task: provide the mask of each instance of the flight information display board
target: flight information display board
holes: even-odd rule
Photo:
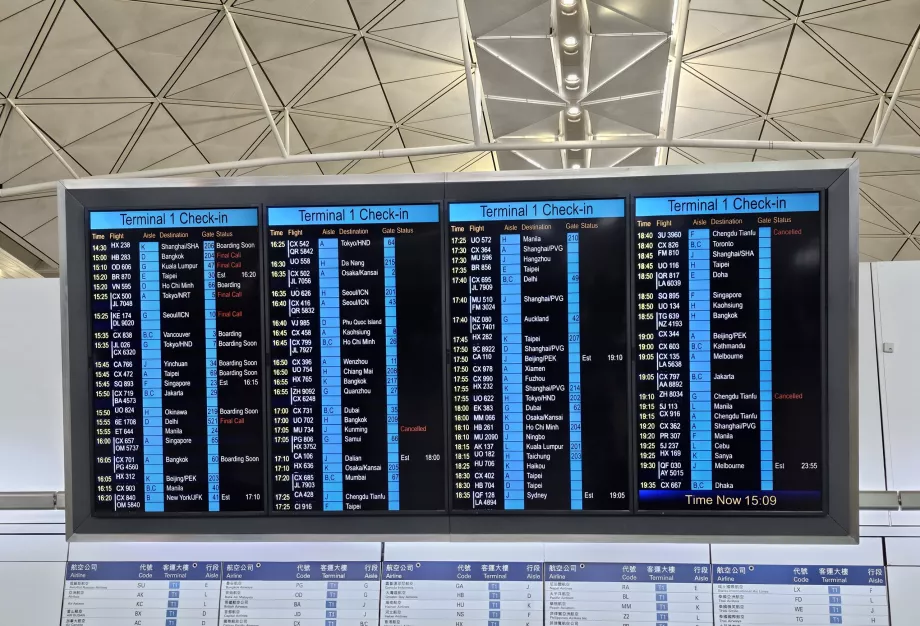
[[[639,510],[822,512],[824,473],[822,215],[819,193],[636,198],[635,216],[636,386],[637,395]]]
[[[268,255],[270,270],[270,370],[272,512],[445,511],[444,491],[443,360],[439,205],[272,208],[267,209]]]
[[[262,386],[261,296],[258,210],[250,209],[99,211],[89,212],[89,258],[91,265],[91,362],[94,504],[96,514],[263,512],[265,479]]]
[[[453,204],[449,205],[448,268],[450,307],[450,448],[453,458],[451,495],[454,511],[540,511],[628,510],[630,503],[628,407],[626,225],[623,199],[558,200]]]

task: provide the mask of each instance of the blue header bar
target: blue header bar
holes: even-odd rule
[[[134,211],[90,211],[90,230],[154,229],[232,227],[258,226],[258,210],[254,208],[231,208],[229,209],[201,209]]]
[[[435,223],[439,221],[439,205],[435,204],[398,206],[380,205],[332,206],[322,207],[268,207],[268,225],[273,226],[305,226],[314,225],[402,223]]]
[[[788,585],[850,585],[861,586],[886,585],[885,566],[801,565],[767,565],[735,564],[725,565],[719,564],[712,566],[714,582],[718,584],[765,584]]]
[[[805,212],[818,211],[820,207],[819,193],[794,193],[792,194],[766,194],[668,197],[636,198],[636,217],[672,216],[717,214]]]
[[[464,222],[565,219],[622,218],[625,214],[625,199],[601,199],[599,200],[557,200],[535,201],[516,201],[489,203],[454,203],[449,205],[449,218],[451,222]]]
[[[388,561],[383,563],[383,580],[474,581],[542,581],[543,564],[536,562],[482,562],[478,561],[450,562],[443,561],[431,562]]]
[[[545,581],[611,582],[672,583],[710,583],[712,567],[708,564],[640,563],[546,563]]]
[[[66,580],[121,580],[125,581],[140,580],[212,580],[219,581],[221,577],[221,562],[209,562],[147,561],[145,562],[67,562]]]
[[[368,562],[347,561],[329,562],[250,562],[223,562],[223,580],[295,581],[300,580],[310,581],[337,580],[380,580],[380,563],[376,561]]]

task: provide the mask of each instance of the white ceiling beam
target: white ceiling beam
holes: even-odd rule
[[[665,117],[663,121],[664,133],[665,138],[669,140],[673,138],[680,77],[686,41],[687,26],[689,21],[690,0],[678,0],[677,15],[677,20],[675,25],[676,37],[672,64],[665,96],[665,105],[662,112]]]
[[[464,0],[456,0],[461,36],[461,44],[465,69],[473,135],[474,145],[478,146],[482,143],[481,130],[481,102],[478,97],[474,73],[472,66],[470,47],[471,43],[468,18]]]
[[[84,177],[83,180],[96,179],[121,179],[184,176],[213,171],[263,167],[288,163],[309,163],[386,158],[407,158],[490,151],[581,150],[608,148],[709,148],[761,150],[831,151],[844,152],[884,153],[920,156],[920,146],[883,144],[785,141],[712,139],[693,139],[685,138],[669,140],[657,137],[623,137],[610,140],[561,141],[557,142],[521,141],[490,142],[477,145],[466,143],[424,147],[312,154],[306,153],[282,157],[273,157],[159,169]],[[55,191],[57,181],[0,189],[0,198]],[[224,178],[232,186],[235,178]]]
[[[288,157],[288,152],[275,122],[273,114],[268,104],[255,72],[244,42],[227,4],[222,6],[226,18],[248,71],[255,90],[259,99],[269,125],[278,147],[283,157]]]
[[[73,178],[81,178],[56,147],[51,142],[43,132],[32,122],[21,108],[11,99],[7,99],[9,106],[21,117],[24,122],[44,144],[50,151],[53,156],[63,165]]]
[[[878,145],[887,127],[892,112],[896,105],[902,89],[913,64],[920,42],[920,28],[914,37],[911,47],[887,108],[883,117],[873,137],[873,145]]]

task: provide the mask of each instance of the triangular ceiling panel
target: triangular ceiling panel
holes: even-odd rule
[[[149,97],[150,92],[137,76],[118,54],[113,51],[37,88],[29,93],[29,98],[101,98],[105,97],[116,98]]]
[[[358,42],[339,59],[306,94],[298,106],[366,88],[378,84],[379,80],[366,48],[362,42]]]
[[[465,4],[469,18],[471,35],[475,38],[485,35],[544,34],[549,33],[526,33],[504,32],[505,26],[540,7],[547,7],[547,17],[550,11],[548,0],[503,0],[499,3],[492,0],[466,0]]]
[[[385,83],[452,71],[456,69],[459,65],[414,52],[372,40],[365,40],[373,60],[374,66],[381,82]]]
[[[492,153],[482,153],[482,155],[471,163],[464,166],[460,171],[467,172],[490,172],[495,171],[495,169],[492,157]]]
[[[318,112],[358,118],[386,123],[390,123],[394,121],[386,98],[380,85],[376,85],[365,89],[301,106],[298,110]]]
[[[882,3],[866,5],[806,20],[808,24],[818,25],[901,43],[906,45],[911,42],[920,19],[920,4],[915,0],[890,0]]]
[[[454,116],[464,114],[469,115],[470,111],[468,93],[466,80],[451,89],[413,117],[411,121],[416,122]]]
[[[455,0],[405,0],[376,25],[373,30],[388,29],[417,24],[449,19],[457,17],[457,4]]]
[[[0,7],[0,21],[4,20],[10,17],[20,13],[32,7],[36,4],[36,0],[5,0]]]
[[[66,0],[63,5],[32,67],[20,93],[20,97],[45,84],[114,50],[74,0]]]
[[[855,3],[858,0],[802,0],[802,5],[799,14],[805,16],[814,13],[834,8],[842,7],[846,5]]]
[[[57,220],[56,218],[32,232],[28,234],[25,238],[29,243],[37,248],[50,258],[56,263],[59,261],[59,237]]]
[[[245,69],[245,65],[234,37],[231,28],[224,17],[174,84],[169,95],[171,96],[191,88]]]
[[[844,56],[854,66],[882,90],[888,89],[893,77],[906,50],[905,45],[816,25],[812,25],[818,35]]]
[[[154,93],[159,93],[211,22],[211,18],[205,17],[125,46],[119,49],[120,53],[140,77]]]
[[[77,0],[80,6],[114,46],[119,48],[176,28],[198,19],[215,15],[217,11],[192,7],[130,1],[95,0]]]
[[[193,142],[198,143],[247,125],[258,120],[266,120],[263,111],[217,107],[202,105],[166,104],[166,108]]]
[[[847,136],[857,141],[862,137],[863,131],[872,120],[877,110],[877,102],[869,101],[824,108],[806,112],[789,114],[775,118],[781,122],[785,121]]]
[[[677,101],[677,106],[682,107],[746,115],[753,115],[752,111],[721,92],[701,79],[684,70],[681,75]]]
[[[434,146],[449,145],[453,143],[451,140],[411,130],[407,128],[404,128],[399,131],[406,148],[418,148]]]
[[[759,140],[762,131],[764,122],[761,119],[756,121],[718,130],[711,132],[698,135],[700,137],[714,139],[741,140]]]
[[[699,64],[694,64],[694,69],[744,100],[760,111],[767,111],[777,82],[778,75],[773,73],[738,69]]]
[[[382,30],[374,30],[375,34],[381,37],[460,60],[462,59],[462,51],[461,40],[456,36],[459,29],[459,24],[456,18],[447,20]]]
[[[904,237],[891,238],[885,237],[861,237],[859,240],[859,251],[861,255],[865,255],[874,259],[884,261],[891,261],[908,240]]]
[[[641,135],[649,135],[649,133],[619,121],[610,119],[600,114],[596,111],[592,111],[589,117],[591,125],[591,130],[594,135],[602,139],[618,136]]]
[[[893,233],[898,233],[898,227],[886,216],[873,205],[867,194],[861,193],[859,201],[859,215],[861,222],[871,224],[881,230]]]
[[[605,83],[599,86],[588,95],[588,100],[595,100],[632,95],[638,93],[661,92],[664,86],[668,62],[668,49],[666,45],[661,45],[640,61],[629,67]]]
[[[208,163],[201,154],[198,149],[192,146],[159,161],[145,169],[162,169],[178,167],[184,167],[200,165],[204,165]],[[216,172],[201,172],[203,173],[193,174],[194,177],[216,177]]]
[[[493,134],[497,137],[514,134],[524,128],[550,117],[556,118],[562,107],[533,103],[513,102],[501,100],[489,100],[487,105]]]
[[[920,249],[917,244],[916,240],[911,239],[907,241],[894,258],[895,261],[915,261],[920,260]]]
[[[802,0],[777,0],[779,4],[784,7],[795,15],[798,15],[802,4]]]
[[[407,123],[407,127],[414,127],[429,131],[470,141],[473,139],[471,115],[468,114],[418,122],[411,122]]]
[[[11,113],[0,137],[0,183],[5,183],[11,178],[40,161],[49,155],[49,150],[19,115]]]
[[[781,19],[749,15],[739,15],[730,13],[706,11],[691,10],[688,22],[685,49],[688,54],[705,48],[773,26],[782,21]]]
[[[239,7],[249,11],[253,11],[285,17],[290,17],[348,28],[355,28],[356,24],[347,0],[252,0]]]
[[[443,74],[439,74],[415,79],[384,84],[383,88],[390,106],[396,119],[401,119],[416,109],[462,75],[462,70]]]
[[[23,112],[49,137],[59,145],[65,146],[118,120],[135,111],[148,109],[149,105],[136,103],[102,103],[98,104],[52,104],[20,105]]]
[[[585,105],[586,110],[593,114],[595,112],[605,117],[620,121],[630,126],[652,134],[657,134],[659,130],[660,120],[661,94],[653,94],[652,95],[611,101],[597,104]]]
[[[249,104],[256,105],[260,104],[260,100],[253,84],[248,70],[241,69],[230,74],[210,80],[199,85],[171,94],[172,98],[184,100],[211,102],[226,104]],[[280,107],[282,104],[260,66],[255,66],[254,69],[265,97],[270,106]]]
[[[287,104],[347,45],[349,39],[346,38],[299,52],[282,56],[260,64],[283,100]]]
[[[551,39],[539,38],[491,40],[477,42],[480,49],[485,49],[487,53],[479,53],[478,57],[488,56],[496,58],[519,69],[523,73],[534,79],[552,92],[555,92],[557,79]]]
[[[524,75],[503,61],[494,56],[484,49],[481,49],[477,56],[482,84],[484,92],[492,96],[519,98],[532,100],[555,101],[559,99],[553,84],[544,85]]]
[[[551,18],[552,10],[550,1],[546,1],[541,4],[513,19],[503,24],[486,34],[490,36],[549,36],[551,32]],[[591,29],[597,32],[593,20]]]
[[[262,119],[252,122],[246,125],[221,134],[197,144],[199,150],[209,162],[216,163],[241,160],[248,150],[254,146],[266,130],[268,125],[264,117]]]
[[[790,39],[791,28],[782,28],[728,46],[721,49],[694,57],[686,62],[693,64],[704,64],[775,73],[779,72],[783,63],[784,55]]]
[[[523,138],[524,137],[555,141],[560,132],[560,127],[561,109],[559,112],[526,127],[520,129],[511,134],[510,136]]]
[[[633,19],[619,11],[615,11],[605,6],[596,3],[591,0],[586,0],[591,27],[594,34],[608,34],[639,33],[660,32],[655,29]]]
[[[144,105],[144,107],[66,146],[67,153],[92,175],[100,175],[110,173],[147,112],[149,105]]]
[[[756,154],[755,160],[781,161],[784,160],[810,160],[816,157],[810,153],[802,150],[773,150],[759,149]],[[761,140],[766,141],[795,141],[793,139],[774,127],[768,122],[764,126],[761,136]]]
[[[65,167],[59,162],[57,158],[49,154],[47,157],[6,181],[5,186],[13,187],[23,185],[29,185],[42,182],[71,179],[74,178]],[[70,163],[78,176],[85,176],[89,174],[71,160]]]
[[[680,138],[694,136],[729,125],[754,119],[750,113],[746,115],[699,109],[677,108],[674,128],[674,136]]]
[[[593,0],[593,2],[612,9],[635,21],[639,22],[658,32],[669,32],[672,25],[674,6],[673,0]]]
[[[165,108],[159,107],[155,112],[128,156],[122,165],[119,171],[139,171],[190,147],[191,143],[187,137],[175,122]]]
[[[865,93],[854,91],[849,89],[803,79],[783,74],[779,79],[770,109],[771,114],[817,106],[839,103],[863,97]]]
[[[775,18],[784,18],[783,14],[770,6],[762,0],[732,0],[729,6],[722,0],[693,0],[692,8],[696,10],[724,12],[728,9],[732,13],[755,16]]]
[[[862,182],[862,189],[867,192],[871,192],[873,188],[878,188],[920,202],[920,176],[912,175],[895,175],[877,176],[865,178]]]
[[[40,27],[45,19],[52,4],[51,0],[45,0],[6,17],[0,22],[0,84],[0,94],[7,95],[21,69],[22,64],[28,54]]]
[[[589,94],[598,88],[600,84],[609,82],[612,76],[619,76],[624,73],[624,69],[641,65],[641,61],[637,63],[637,59],[645,60],[659,50],[664,50],[665,57],[668,53],[668,47],[662,44],[663,38],[655,36],[643,37],[630,37],[593,37],[591,44],[591,62],[589,74]],[[660,89],[664,83],[663,79],[654,87]],[[638,89],[632,93],[644,90]]]
[[[801,28],[796,27],[787,52],[783,70],[785,74],[833,86],[867,92],[870,88],[845,67]]]
[[[668,151],[667,162],[668,165],[695,165],[697,162],[680,153],[675,149],[671,149]]]
[[[56,217],[57,213],[57,201],[56,196],[20,199],[11,199],[0,202],[0,223],[20,235],[25,235]]]
[[[259,18],[247,15],[237,15],[234,19],[246,42],[258,61],[264,61],[323,45],[347,37],[343,33],[270,19]]]
[[[885,212],[889,215],[908,232],[912,233],[920,223],[920,202],[895,193],[867,185],[862,185],[862,191],[877,204],[885,208]]]
[[[295,111],[291,117],[292,122],[296,125],[310,149],[314,151],[324,146],[359,136],[365,136],[371,133],[380,133],[387,127],[377,124],[314,116],[308,116]]]
[[[358,27],[362,28],[375,19],[388,7],[394,4],[394,0],[348,0],[355,17],[358,23]]]

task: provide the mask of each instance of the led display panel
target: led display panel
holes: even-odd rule
[[[692,511],[821,511],[824,464],[823,424],[822,215],[819,193],[637,198],[635,211],[636,295],[636,379],[639,509]]]

